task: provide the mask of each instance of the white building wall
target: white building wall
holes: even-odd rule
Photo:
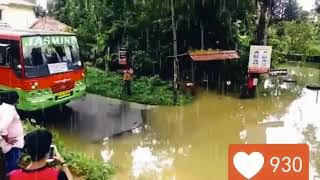
[[[0,5],[0,9],[2,10],[2,22],[8,23],[12,28],[19,29],[28,29],[36,20],[35,14],[32,6],[14,6],[12,5],[8,6],[4,5]]]

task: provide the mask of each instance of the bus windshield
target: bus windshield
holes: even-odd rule
[[[23,52],[25,73],[26,77],[30,78],[46,76],[53,74],[66,72],[76,70],[81,68],[82,64],[79,57],[79,50],[76,37],[74,36],[34,36],[30,37],[22,37]]]

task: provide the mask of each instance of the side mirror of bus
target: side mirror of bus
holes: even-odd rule
[[[15,72],[18,77],[21,77],[22,73],[22,68],[21,64],[19,64],[14,67],[15,68]]]

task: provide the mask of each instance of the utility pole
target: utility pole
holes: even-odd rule
[[[173,48],[174,66],[174,77],[173,81],[174,85],[174,94],[173,101],[175,105],[177,103],[178,95],[178,74],[179,74],[178,70],[178,66],[177,49],[177,34],[176,29],[175,16],[174,5],[173,0],[171,0],[171,1],[172,23],[173,41]]]
[[[204,28],[202,20],[201,20],[200,24],[201,32],[201,50],[204,50]]]
[[[107,51],[107,57],[104,58],[105,62],[105,72],[107,76],[108,74],[109,68],[109,64],[108,64],[111,58],[110,53],[110,46],[108,46]]]

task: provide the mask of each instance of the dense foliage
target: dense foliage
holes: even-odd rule
[[[58,150],[63,157],[66,161],[67,162],[70,169],[74,175],[79,177],[83,177],[87,180],[103,180],[110,179],[111,177],[115,172],[115,167],[108,163],[105,163],[101,161],[91,158],[79,152],[71,151],[69,149],[65,148],[65,146],[61,139],[59,138],[58,134],[54,133],[54,144],[57,146]],[[34,130],[44,128],[27,121],[23,121],[24,130],[26,133],[30,132]],[[26,161],[22,162],[25,163],[28,161],[28,157],[27,157],[23,159]]]
[[[308,19],[299,19],[295,21],[282,21],[277,23],[277,24],[270,27],[269,39],[269,43],[273,46],[273,60],[275,63],[284,62],[292,57],[286,55],[292,55],[299,56],[300,60],[306,60],[306,58],[316,56],[320,56],[320,30],[317,22],[312,21]]]
[[[79,38],[82,49],[88,52],[83,51],[82,55],[91,60],[96,64],[104,65],[103,60],[115,60],[117,56],[112,56],[112,58],[106,58],[108,46],[111,50],[111,54],[116,53],[119,47],[127,47],[130,51],[133,64],[141,63],[144,60],[143,66],[136,64],[137,70],[143,68],[145,72],[152,72],[152,68],[157,72],[166,71],[168,74],[172,68],[166,68],[167,57],[172,55],[172,41],[170,0],[161,1],[157,0],[137,0],[135,1],[125,0],[55,0],[51,7],[50,14],[62,21],[74,27]],[[245,35],[253,36],[253,32],[250,32],[255,19],[252,15],[255,11],[255,4],[250,0],[230,0],[226,1],[204,0],[174,0],[174,6],[176,13],[176,19],[178,40],[178,54],[185,53],[190,49],[200,49],[202,45],[206,48],[221,49],[233,49],[238,47],[242,47],[239,37]],[[102,58],[98,63],[97,58]],[[203,31],[203,39],[201,34]]]
[[[178,54],[184,54],[190,50],[201,49],[236,49],[242,55],[239,62],[243,78],[247,72],[248,56],[251,44],[265,44],[273,46],[273,64],[285,62],[290,54],[304,54],[308,56],[319,56],[319,33],[318,25],[309,18],[311,14],[303,11],[296,0],[171,0],[80,0],[53,0],[49,7],[51,16],[73,27],[78,37],[81,49],[82,58],[87,60],[94,66],[102,69],[114,71],[119,70],[117,60],[119,47],[127,47],[130,61],[138,77],[160,75],[160,78],[173,79],[173,46],[171,6],[175,12],[175,21],[177,32],[177,38]],[[108,81],[111,88],[99,83],[102,77],[97,76],[96,83],[89,83],[88,91],[106,96],[127,99],[121,97],[121,77],[114,72],[110,72],[104,81]],[[143,100],[139,97],[130,97],[132,101],[145,103],[149,102],[148,98],[152,99],[152,94]],[[168,101],[158,100],[152,104],[172,104]],[[169,86],[166,90],[164,94],[169,93]],[[88,79],[95,77],[89,74]]]
[[[116,73],[112,72],[107,75],[102,71],[95,68],[87,68],[86,83],[87,81],[87,91],[91,93],[98,94],[109,97],[127,100],[127,101],[136,102],[144,104],[163,105],[173,105],[173,91],[172,93],[170,82],[160,80],[158,76],[151,77],[147,77],[135,78],[132,82],[132,86],[133,96],[126,96],[123,92],[122,79],[121,75]],[[179,94],[178,100],[178,104],[185,104],[191,101],[191,96],[187,95]]]
[[[160,73],[168,73],[172,74],[172,63],[170,63],[168,56],[172,56],[172,43],[171,0],[165,0],[163,1],[157,0],[53,0],[49,7],[50,11],[49,14],[61,21],[72,26],[79,37],[80,44],[82,51],[82,56],[86,59],[91,61],[98,67],[104,68],[106,62],[117,61],[117,54],[119,47],[126,47],[129,51],[131,60],[136,72],[144,75]],[[290,28],[289,23],[283,23],[283,20],[290,22],[299,19],[304,16],[308,16],[301,8],[296,0],[225,0],[221,1],[213,0],[175,0],[173,5],[176,15],[178,54],[184,53],[191,49],[209,48],[216,49],[235,49],[240,50],[246,56],[250,44],[263,44],[268,34],[269,20],[272,27],[277,27],[280,20],[280,27]],[[272,38],[281,42],[283,37],[279,36],[275,37],[273,32],[278,30],[272,30]],[[299,44],[299,40],[292,43]],[[280,46],[276,42],[275,46]],[[316,48],[311,48],[312,52]],[[117,67],[109,66],[114,69]],[[287,24],[287,27],[281,24]]]

